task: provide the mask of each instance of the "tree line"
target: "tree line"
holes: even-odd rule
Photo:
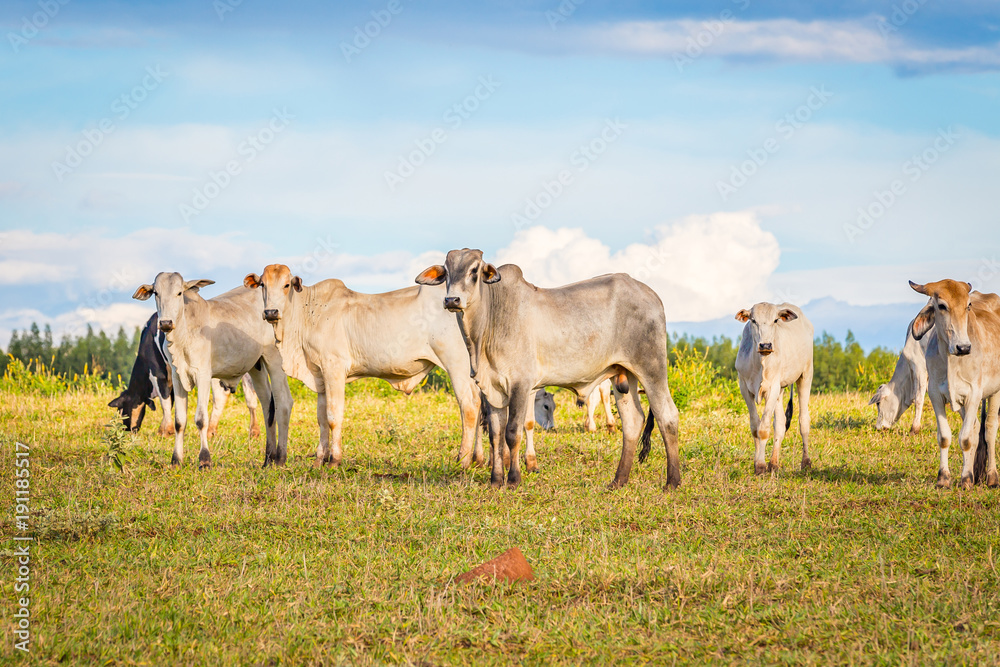
[[[33,323],[30,328],[13,334],[5,355],[0,355],[0,376],[4,373],[12,357],[26,363],[43,364],[50,372],[67,377],[86,374],[99,376],[112,382],[128,382],[138,348],[141,330],[137,326],[130,336],[122,327],[112,338],[103,331],[95,332],[89,324],[86,334],[74,338],[64,335],[57,346],[54,342],[50,326],[40,327]],[[815,341],[813,392],[862,391],[872,390],[891,377],[897,356],[896,352],[880,347],[866,353],[849,330],[843,343],[824,331]],[[730,380],[736,380],[735,361],[738,349],[738,341],[725,336],[710,339],[673,334],[668,337],[669,355],[672,365],[677,362],[678,357],[695,353],[701,356],[716,370],[718,377]],[[430,379],[429,388],[443,388],[449,383],[441,372]]]

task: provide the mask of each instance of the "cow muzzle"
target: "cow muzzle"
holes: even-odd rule
[[[758,346],[758,351],[762,356],[766,356],[770,355],[773,351],[773,343],[760,343]]]
[[[159,330],[165,333],[171,332],[175,328],[172,320],[159,320],[158,326]]]
[[[265,309],[263,312],[263,319],[268,322],[273,324],[277,322],[281,319],[279,311],[276,309]]]
[[[965,356],[970,354],[972,348],[971,344],[960,344],[955,346],[955,352],[956,356]]]
[[[444,302],[444,308],[449,311],[454,312],[459,312],[463,310],[460,297],[445,297]]]

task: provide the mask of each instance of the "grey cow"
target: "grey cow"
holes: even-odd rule
[[[920,431],[924,399],[928,386],[928,374],[925,356],[931,337],[924,336],[919,340],[915,339],[912,332],[913,321],[907,327],[905,343],[897,361],[892,377],[887,383],[880,385],[868,404],[877,406],[876,430],[885,430],[893,427],[911,405],[915,405],[915,414],[909,430],[913,435]]]
[[[562,386],[585,398],[606,379],[615,378],[615,393],[623,430],[623,448],[611,489],[627,484],[640,436],[644,440],[640,460],[648,454],[652,429],[658,419],[668,461],[666,489],[680,484],[678,432],[680,416],[669,392],[665,316],[661,300],[650,287],[624,274],[609,274],[554,289],[541,289],[527,282],[518,266],[509,263],[498,268],[484,261],[481,250],[450,250],[444,265],[430,266],[415,279],[419,285],[447,284],[443,307],[457,314],[471,357],[472,374],[488,403],[496,409],[489,412],[496,434],[502,433],[510,450],[507,484],[514,486],[521,482],[519,458],[523,425],[532,408],[532,393],[543,386]],[[493,449],[491,482],[494,487],[504,486],[504,457],[499,455],[498,437],[491,445]],[[644,385],[652,412],[642,428],[644,415],[638,396],[638,382]]]

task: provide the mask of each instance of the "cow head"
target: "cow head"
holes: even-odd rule
[[[185,281],[179,273],[160,272],[156,277],[152,285],[146,284],[140,286],[133,295],[134,299],[145,301],[155,295],[159,329],[166,333],[173,331],[182,322],[184,311],[184,294],[191,290],[196,291],[202,287],[214,284],[212,280],[197,280]]]
[[[555,428],[554,417],[555,404],[553,394],[544,389],[540,389],[535,395],[534,410],[534,420],[539,427],[546,430]]]
[[[303,288],[301,277],[293,276],[288,266],[281,264],[273,264],[266,266],[260,277],[254,273],[248,274],[244,280],[244,286],[251,289],[260,288],[262,292],[264,307],[262,315],[264,320],[274,325],[276,341],[281,342],[283,330],[282,317],[287,308],[292,292],[301,292]]]
[[[882,384],[877,390],[867,405],[877,405],[877,414],[875,428],[880,431],[889,429],[897,422],[902,413],[909,405],[903,405],[901,397],[891,390],[888,384]]]
[[[798,317],[795,312],[787,308],[782,308],[773,304],[763,302],[755,305],[749,310],[743,309],[736,314],[736,319],[742,322],[748,322],[752,339],[757,343],[757,352],[762,356],[767,356],[776,351],[774,347],[775,332],[782,323],[792,321]]]
[[[936,329],[939,345],[946,344],[950,355],[963,356],[970,354],[972,350],[971,340],[969,334],[969,317],[972,306],[970,295],[973,287],[968,283],[947,279],[922,285],[909,281],[910,286],[913,290],[930,298],[930,302],[920,312],[912,323],[912,334],[916,340],[920,340],[932,327]]]
[[[424,285],[437,285],[445,282],[447,287],[444,306],[448,311],[461,312],[474,305],[478,301],[482,284],[492,284],[501,280],[500,272],[491,264],[484,262],[482,250],[465,249],[459,250],[452,250],[447,255],[445,264],[430,267],[417,276],[416,283]]]
[[[137,399],[127,391],[126,391],[108,403],[109,406],[117,409],[122,419],[122,422],[126,430],[133,432],[137,432],[141,426],[143,420],[146,407],[155,410],[155,403],[151,400]]]

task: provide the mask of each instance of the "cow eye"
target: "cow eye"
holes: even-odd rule
[[[780,318],[776,318],[774,321],[775,325],[776,324],[778,323]]]
[[[178,292],[177,295],[178,296],[182,296],[182,292]]]
[[[757,324],[755,323],[757,323],[755,319],[751,317],[750,319],[751,323]]]
[[[971,302],[967,304],[967,311],[970,311],[971,309]]]
[[[288,289],[290,287],[290,283],[287,283],[284,287],[284,289]]]
[[[947,307],[944,303],[940,303],[938,306],[939,310],[944,311],[948,310],[947,309]]]

